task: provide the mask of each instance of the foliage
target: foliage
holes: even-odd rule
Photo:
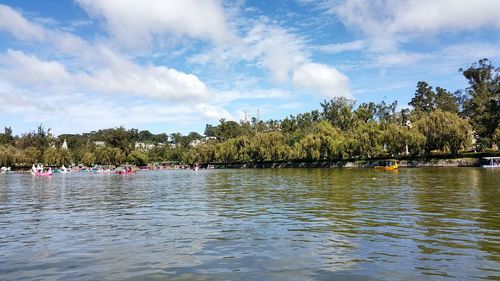
[[[95,164],[96,158],[93,152],[89,151],[85,151],[82,155],[80,160],[82,164],[89,166],[91,166]]]
[[[468,122],[466,120],[462,119],[456,114],[449,112],[445,112],[440,110],[436,110],[416,121],[415,124],[421,134],[425,135],[425,143],[424,150],[427,155],[433,150],[449,151],[453,154],[457,154],[461,148],[466,148],[471,139],[470,136],[472,129]]]
[[[13,146],[8,144],[6,145],[0,145],[0,166],[13,166],[13,165],[17,160],[18,154],[16,148]]]
[[[47,149],[46,149],[43,156],[44,162],[46,165],[53,166],[59,166],[64,165],[62,164],[68,165],[72,163],[72,156],[71,152],[65,149],[51,147]]]
[[[127,160],[130,164],[141,166],[144,166],[148,164],[148,156],[146,152],[141,150],[134,150],[128,155]]]
[[[500,127],[500,69],[493,66],[490,61],[486,59],[482,59],[477,63],[475,63],[466,70],[460,69],[464,76],[469,81],[469,87],[465,90],[465,94],[463,98],[463,115],[469,118],[473,127],[478,142],[479,148],[488,147],[492,145],[495,132]]]
[[[415,96],[412,99],[409,104],[413,107],[416,112],[428,114],[435,110],[447,111],[449,112],[458,113],[459,102],[459,98],[443,88],[437,87],[435,92],[433,91],[431,86],[424,81],[419,81],[417,84],[417,88],[415,92]]]
[[[3,144],[9,144],[13,142],[14,138],[12,134],[12,130],[11,127],[5,127],[4,129],[4,133],[0,133],[0,145]]]

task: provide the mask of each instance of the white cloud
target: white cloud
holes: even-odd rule
[[[40,40],[45,37],[45,33],[43,29],[37,25],[33,24],[25,19],[22,15],[14,10],[8,6],[0,4],[0,30],[9,31],[14,36],[19,39],[24,40]]]
[[[305,51],[305,45],[302,39],[286,31],[285,29],[274,26],[270,26],[263,24],[256,24],[244,39],[248,47],[245,51],[246,55],[260,57],[260,61],[263,67],[269,70],[274,80],[280,82],[284,82],[288,80],[290,72],[300,64],[307,60],[307,54]]]
[[[145,65],[139,65],[134,63],[128,58],[114,51],[102,44],[92,45],[79,37],[67,32],[44,28],[40,25],[32,24],[20,14],[8,7],[0,5],[0,13],[7,13],[9,19],[15,19],[12,23],[0,25],[7,31],[22,40],[36,40],[55,49],[56,58],[59,54],[65,54],[71,58],[64,61],[40,59],[34,55],[28,55],[21,51],[9,50],[5,54],[0,54],[1,76],[25,86],[48,89],[63,90],[69,89],[78,90],[84,89],[101,93],[117,93],[166,99],[173,99],[178,101],[197,100],[204,100],[210,98],[211,94],[205,84],[196,76],[163,66]],[[34,31],[41,36],[32,37]],[[68,62],[71,67],[71,72],[67,66]]]
[[[487,44],[481,43],[469,43],[465,44],[460,44],[449,46],[444,48],[439,52],[438,57],[443,57],[449,60],[461,61],[465,60],[470,61],[476,61],[480,59],[485,58],[495,59],[500,58],[500,48],[496,45]]]
[[[475,30],[482,27],[489,26],[500,28],[500,18],[498,14],[500,7],[500,0],[477,0],[473,1],[465,0],[382,0],[378,1],[364,0],[350,0],[340,3],[332,2],[331,11],[339,16],[345,25],[350,28],[358,29],[372,40],[370,46],[377,51],[394,48],[399,42],[403,42],[409,38],[434,34]]]
[[[9,49],[5,54],[0,54],[0,77],[6,78],[10,81],[20,82],[29,86],[39,86],[47,83],[52,84],[66,83],[70,76],[67,72],[63,64],[53,61],[42,61],[35,57],[26,55],[22,52]]]
[[[184,104],[175,104],[160,102],[152,102],[134,99],[126,96],[118,98],[109,96],[101,96],[90,93],[67,92],[55,93],[45,97],[40,97],[38,91],[21,90],[15,87],[4,83],[0,83],[0,110],[7,115],[16,116],[18,124],[23,122],[36,125],[42,123],[47,128],[56,128],[56,133],[78,133],[105,128],[122,126],[131,127],[142,127],[154,124],[175,124],[179,126],[188,126],[194,124],[199,124],[207,120],[200,113],[196,106]],[[32,129],[28,126],[25,130]]]
[[[318,50],[325,53],[334,54],[349,51],[356,51],[364,49],[366,46],[366,42],[363,40],[357,40],[355,41],[348,42],[342,43],[340,43],[325,45],[314,47]]]
[[[0,30],[4,30],[20,40],[27,41],[34,41],[46,44],[52,48],[56,48],[60,52],[66,55],[82,56],[93,49],[91,45],[81,38],[70,33],[58,30],[46,28],[39,24],[28,21],[23,15],[9,7],[0,4]]]
[[[251,90],[240,90],[222,91],[218,92],[216,97],[213,101],[213,103],[222,105],[226,105],[238,100],[264,99],[280,99],[285,98],[290,96],[290,93],[279,89],[255,89]]]
[[[264,69],[269,72],[272,80],[276,82],[288,82],[290,74],[297,66],[307,61],[309,56],[304,39],[289,32],[285,29],[275,25],[269,24],[265,18],[253,24],[253,25],[243,37],[236,39],[228,45],[221,46],[205,53],[193,56],[189,62],[202,64],[213,62],[218,65],[222,65],[242,61],[253,63],[258,67]]]
[[[402,5],[394,5],[395,9],[393,13],[395,19],[389,26],[391,32],[431,32],[450,31],[473,30],[485,26],[494,26],[500,29],[500,18],[497,13],[500,9],[500,2],[496,0],[477,0],[473,1],[465,0],[443,0],[439,1],[429,0],[412,0],[403,3]]]
[[[20,14],[12,10],[16,17],[44,35],[35,40],[56,49],[56,59],[41,59],[36,56],[13,50],[1,55],[3,67],[2,75],[22,85],[55,90],[87,90],[99,93],[120,93],[181,101],[206,101],[210,99],[217,101],[227,100],[226,104],[239,99],[254,98],[273,98],[284,95],[281,91],[253,90],[249,92],[244,90],[232,91],[231,96],[224,93],[217,93],[218,97],[214,100],[214,95],[197,76],[163,66],[139,65],[102,43],[92,44],[68,32],[46,28],[29,22]],[[263,19],[253,26],[245,37],[235,40],[234,44],[218,53],[216,48],[211,54],[211,59],[256,61],[258,66],[268,69],[274,79],[283,82],[287,81],[292,70],[307,59],[303,40],[279,27],[265,24]],[[14,34],[18,30],[11,25],[7,31]],[[66,55],[63,61],[59,59],[60,54]],[[26,39],[31,34],[27,33],[21,37]],[[88,5],[99,5],[88,1]],[[252,78],[245,77],[246,82]]]
[[[229,112],[222,108],[217,106],[203,103],[196,105],[196,110],[206,119],[213,120],[217,120],[223,118],[227,119],[228,120],[232,120],[234,119]]]
[[[194,75],[181,72],[162,66],[139,66],[115,56],[112,64],[105,68],[70,73],[60,62],[42,60],[34,56],[27,55],[20,51],[9,50],[4,54],[0,55],[1,76],[19,84],[36,88],[62,90],[70,89],[77,90],[89,90],[95,92],[125,94],[180,101],[195,100],[207,100],[211,94],[205,84]]]
[[[52,112],[56,109],[51,106],[46,104],[38,99],[29,98],[24,95],[20,94],[11,94],[4,92],[0,92],[0,109],[4,112],[14,113],[18,113],[22,114],[30,110],[40,110],[46,112]]]
[[[231,29],[227,24],[224,10],[219,1],[215,0],[208,0],[198,1],[194,0],[174,1],[152,0],[137,1],[133,0],[111,0],[107,1],[95,0],[76,0],[89,14],[104,17],[109,32],[120,42],[129,47],[147,47],[151,44],[154,37],[169,34],[176,36],[186,36],[198,39],[210,40],[217,43],[229,40],[233,35]]]
[[[421,61],[430,57],[430,54],[425,54],[410,52],[396,51],[398,52],[394,52],[376,55],[374,59],[377,66],[393,66],[397,65],[402,66],[407,66]]]
[[[293,72],[293,82],[295,86],[304,88],[316,91],[318,95],[327,98],[343,96],[346,97],[351,97],[349,78],[334,68],[326,65],[313,63],[309,63],[300,66]]]
[[[444,47],[435,51],[423,53],[404,51],[398,51],[376,54],[372,55],[373,65],[379,67],[400,67],[407,68],[410,66],[414,69],[422,68],[428,70],[437,71],[441,73],[449,73],[455,71],[466,64],[476,61],[483,58],[495,59],[500,58],[500,49],[495,45],[483,43],[466,43],[464,44],[457,44]]]

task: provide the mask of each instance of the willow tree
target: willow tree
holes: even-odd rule
[[[421,133],[414,127],[410,128],[411,127],[394,124],[391,124],[384,129],[382,138],[388,152],[392,155],[399,155],[408,153],[413,155],[420,154],[423,149],[425,142],[425,136]]]
[[[117,147],[103,146],[99,147],[98,147],[94,150],[94,154],[96,158],[96,163],[103,165],[113,165],[111,164],[118,165],[120,164],[125,160],[125,156],[121,149]]]
[[[0,165],[3,166],[14,166],[18,159],[17,158],[17,154],[18,156],[17,150],[14,146],[10,145],[0,145]]]
[[[144,166],[148,164],[148,155],[146,151],[136,149],[136,150],[131,151],[127,157],[128,158],[126,158],[129,163],[140,166]]]
[[[315,132],[319,138],[320,142],[320,154],[322,159],[332,160],[335,159],[340,159],[344,157],[345,152],[347,145],[346,139],[344,135],[341,130],[333,126],[327,121],[321,121],[316,125]]]
[[[236,148],[235,141],[235,139],[230,139],[226,141],[221,143],[217,143],[215,150],[215,157],[217,162],[226,163],[236,162],[238,157],[238,152]]]
[[[96,158],[93,152],[89,151],[85,151],[81,156],[81,160],[80,158],[81,163],[88,166],[93,165],[96,163]]]
[[[376,122],[369,122],[365,123],[361,123],[349,132],[347,136],[348,140],[348,152],[350,156],[368,157],[368,158],[380,155],[383,149],[382,138],[382,132]]]
[[[43,162],[42,159],[42,152],[35,147],[31,146],[21,150],[21,157],[20,162],[27,166]]]
[[[69,150],[65,149],[50,147],[45,150],[43,157],[44,159],[44,163],[50,166],[59,166],[65,164],[67,165],[73,162],[72,154]]]
[[[309,134],[303,138],[295,145],[294,150],[295,157],[302,160],[307,160],[311,161],[315,160],[319,160],[321,156],[321,139],[315,134]]]
[[[265,132],[263,133],[257,133],[251,140],[249,153],[252,160],[261,161],[277,161],[288,160],[290,153],[290,148],[287,144],[284,135],[280,132]]]
[[[448,148],[452,154],[457,154],[460,149],[466,148],[470,144],[471,138],[472,128],[467,120],[461,118],[456,114],[449,112],[445,112],[440,110],[436,110],[427,115],[424,116],[415,122],[415,127],[418,128],[419,132],[426,137],[424,149],[427,155],[433,150],[437,150],[446,151]]]
[[[198,145],[197,145],[184,153],[182,158],[182,162],[187,163],[200,163],[204,164],[208,163],[212,163],[215,161],[216,149],[215,144],[211,143],[202,143]]]

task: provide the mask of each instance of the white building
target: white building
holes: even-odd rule
[[[135,149],[142,150],[149,150],[154,148],[156,146],[153,144],[149,144],[142,142],[136,142],[135,145]]]
[[[64,150],[68,149],[67,142],[65,138],[62,145],[61,144],[61,149],[66,149]]]
[[[103,141],[95,141],[92,143],[96,146],[101,146],[99,147],[105,146],[105,142]]]

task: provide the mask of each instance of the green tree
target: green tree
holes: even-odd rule
[[[215,145],[212,143],[202,143],[191,149],[186,153],[185,154],[183,158],[183,162],[191,164],[195,163],[199,163],[203,164],[212,163],[215,161],[216,149]]]
[[[496,145],[498,150],[499,147],[500,149],[500,128],[497,128],[494,133],[493,136],[493,141]]]
[[[102,147],[97,147],[94,152],[94,154],[96,158],[96,162],[97,164],[106,165],[119,165],[123,162],[125,157],[123,153],[120,148],[107,146],[100,146]]]
[[[27,165],[37,164],[42,162],[42,154],[40,150],[33,146],[32,146],[22,150],[21,157],[21,162]]]
[[[148,161],[148,156],[146,152],[142,150],[134,150],[128,155],[127,160],[128,162],[132,164],[140,166],[144,166],[147,165]]]
[[[459,112],[459,108],[458,101],[457,97],[450,92],[443,88],[439,87],[436,88],[435,99],[435,108],[444,111],[446,111],[454,113],[458,113]]]
[[[204,135],[207,137],[216,137],[216,127],[212,126],[214,125],[206,124],[205,131],[204,130]]]
[[[182,137],[180,142],[183,147],[188,147],[191,143],[193,141],[198,140],[202,140],[203,138],[203,136],[196,132],[190,132],[187,136],[183,137]]]
[[[45,150],[44,155],[44,163],[49,166],[59,166],[64,163],[63,155],[60,149],[50,147]]]
[[[319,160],[321,156],[321,139],[317,135],[313,134],[309,134],[300,140],[296,145],[294,149],[296,154],[296,158],[301,159],[312,161],[315,160]]]
[[[66,140],[68,148],[68,149],[73,150],[83,146],[86,146],[88,142],[88,138],[79,134],[63,134],[58,136],[58,139],[60,143],[64,142],[64,140]]]
[[[14,140],[14,138],[12,134],[12,130],[11,127],[4,127],[4,133],[0,133],[0,144],[9,144],[13,142]]]
[[[426,154],[430,154],[431,150],[437,150],[446,151],[447,148],[454,154],[458,153],[459,150],[466,147],[469,143],[471,139],[470,135],[472,131],[472,129],[467,120],[462,119],[456,114],[449,112],[445,112],[440,110],[436,110],[428,115],[424,116],[415,122],[415,126],[426,138],[424,149]]]
[[[394,101],[390,104],[386,104],[384,100],[382,102],[376,105],[376,108],[375,115],[380,123],[384,125],[387,124],[392,124],[396,122],[396,115],[397,101]]]
[[[73,157],[71,151],[65,149],[50,147],[45,150],[43,157],[44,163],[50,166],[60,166],[63,164],[69,165],[73,161]]]
[[[251,140],[249,146],[249,155],[252,160],[261,161],[279,161],[286,160],[290,153],[290,149],[286,143],[284,135],[280,132],[267,132],[263,133],[257,133]]]
[[[132,132],[128,132],[123,126],[118,128],[103,130],[101,130],[97,136],[96,140],[100,141],[104,140],[106,144],[112,147],[115,147],[120,149],[126,153],[130,152],[132,149],[133,143],[138,136],[137,130],[135,128]]]
[[[0,145],[0,166],[15,166],[16,163],[18,159],[17,158],[17,151],[15,147],[9,144],[3,144],[5,145]]]
[[[96,162],[96,158],[93,152],[89,151],[85,151],[82,156],[81,159],[82,164],[89,166],[94,165]]]
[[[382,139],[382,132],[376,122],[370,122],[366,123],[361,123],[348,133],[347,150],[349,156],[369,157],[368,158],[380,155],[383,150]]]
[[[353,127],[355,116],[353,112],[353,108],[355,103],[353,100],[348,99],[344,97],[339,97],[333,99],[329,101],[323,100],[325,101],[320,104],[323,109],[322,114],[323,119],[329,121],[333,125],[343,131],[347,131]]]
[[[360,104],[358,108],[356,109],[355,114],[356,119],[361,122],[365,122],[374,121],[375,119],[375,115],[377,111],[377,107],[375,103],[371,102],[369,103],[364,103]]]
[[[383,142],[386,146],[387,152],[392,155],[397,155],[406,154],[406,150],[408,149],[408,153],[413,155],[420,154],[423,150],[425,142],[425,136],[419,132],[416,128],[409,128],[408,126],[404,126],[395,124],[390,124],[392,125],[387,126],[383,132]]]
[[[240,136],[236,138],[234,138],[234,144],[236,151],[236,160],[239,162],[248,162],[252,160],[253,160],[250,156],[250,152],[251,142],[250,138],[247,136]]]
[[[330,160],[343,158],[347,145],[345,137],[341,131],[337,128],[333,126],[327,121],[320,121],[316,126],[316,134],[319,138],[320,142],[320,155],[321,159],[326,159]]]
[[[234,138],[241,135],[241,130],[240,126],[237,122],[233,121],[226,121],[225,119],[221,119],[219,120],[220,124],[216,127],[215,132],[215,137],[219,140],[227,140],[231,138]]]
[[[465,92],[465,97],[463,103],[464,115],[469,117],[473,126],[479,148],[487,147],[492,144],[493,137],[495,130],[499,128],[500,114],[500,69],[494,67],[488,59],[483,59],[475,63],[466,70],[460,69],[464,76],[469,81],[469,86]]]
[[[236,162],[238,152],[237,152],[235,143],[235,139],[230,139],[224,142],[216,144],[215,154],[215,157],[218,162],[225,163],[229,163]]]
[[[428,85],[425,81],[419,81],[417,84],[417,88],[415,92],[415,95],[409,103],[409,105],[413,107],[415,111],[420,112],[428,113],[432,112],[435,108],[435,95],[436,95],[432,89],[432,87]]]

